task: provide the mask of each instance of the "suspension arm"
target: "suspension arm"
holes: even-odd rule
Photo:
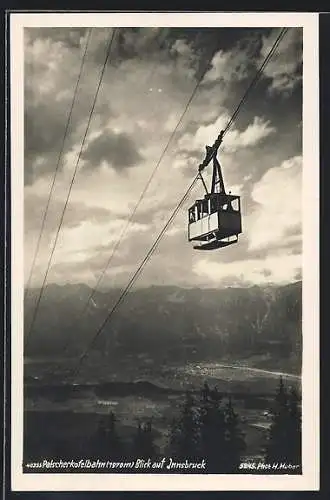
[[[201,173],[205,168],[212,160],[217,153],[218,150],[221,144],[223,139],[224,131],[221,131],[218,137],[214,143],[213,146],[206,146],[206,154],[205,158],[198,168],[199,172]]]

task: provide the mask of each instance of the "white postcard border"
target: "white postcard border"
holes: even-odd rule
[[[17,491],[190,491],[206,490],[210,491],[249,490],[319,490],[319,264],[318,260],[319,250],[319,90],[318,15],[314,13],[202,13],[58,13],[50,12],[45,14],[33,13],[10,13],[10,43],[11,153],[11,191],[12,251],[11,302],[12,306],[11,325],[11,489]],[[24,185],[23,181],[24,161],[24,132],[23,128],[24,106],[24,58],[23,27],[47,27],[81,26],[110,27],[150,26],[207,27],[303,27],[303,226],[303,370],[302,374],[303,424],[302,452],[303,470],[302,476],[288,475],[274,476],[241,474],[237,475],[131,474],[22,474],[23,454],[23,328],[24,262],[23,255]]]

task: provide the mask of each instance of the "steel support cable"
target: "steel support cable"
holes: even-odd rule
[[[85,133],[83,138],[72,178],[70,184],[69,189],[56,234],[48,262],[46,271],[33,315],[29,331],[26,339],[26,343],[29,340],[35,321],[45,286],[51,265],[60,232],[70,197],[72,189],[76,176],[81,156],[91,122],[99,92],[102,82],[104,74],[111,50],[114,38],[116,32],[116,28],[113,28],[111,38],[110,36],[107,48],[105,61],[104,61],[99,80],[89,116]]]
[[[128,220],[126,220],[126,223],[123,227],[119,237],[113,248],[113,250],[109,258],[105,267],[101,273],[89,296],[85,305],[78,315],[77,320],[78,322],[85,313],[86,313],[96,293],[103,278],[106,273],[121,242],[125,235],[129,225],[133,218],[139,205],[140,204],[145,193],[149,186],[147,186],[140,197],[134,209],[133,208],[134,212]],[[157,61],[153,66],[153,67],[148,77],[146,78],[145,83],[146,83],[152,79],[155,73],[157,65]],[[64,345],[63,354],[65,354],[67,349],[70,344],[70,338]],[[164,43],[164,39],[158,46],[160,50]],[[149,185],[150,183],[152,179],[149,179]],[[74,320],[71,325],[74,326]]]
[[[258,69],[256,74],[243,95],[240,102],[234,112],[231,118],[223,131],[223,136],[227,132],[236,118],[247,97],[259,79],[264,69],[273,55],[280,42],[287,32],[289,28],[282,28],[280,32],[262,64]]]
[[[68,116],[60,150],[57,161],[54,174],[45,208],[43,215],[41,226],[34,255],[32,262],[24,296],[24,300],[26,299],[35,267],[37,257],[39,253],[40,246],[41,240],[44,230],[46,220],[48,213],[49,207],[52,197],[63,153],[74,107],[83,70],[90,40],[92,29],[93,28],[89,28],[88,33],[87,39],[84,51],[81,62],[78,78],[74,89],[72,101]]]
[[[200,176],[200,173],[198,173],[191,184],[183,197],[175,209],[170,218],[157,238],[151,248],[133,276],[124,291],[120,296],[108,315],[97,331],[89,345],[79,360],[78,368],[99,336],[103,329],[114,313],[143,269],[148,260],[150,259],[155,249],[171,223],[193,187],[195,183]],[[244,101],[246,100],[247,96],[259,79],[264,68],[272,56],[274,52],[284,35],[287,29],[283,28],[275,41],[264,62],[258,70],[256,75],[252,81],[233,114],[236,117],[241,108]],[[233,122],[231,118],[223,132],[223,136],[226,133]]]
[[[91,293],[88,298],[85,306],[79,314],[78,321],[85,314],[98,289],[100,284],[108,269],[113,259],[115,254],[123,239],[139,207],[155,175],[163,159],[167,152],[170,145],[186,114],[208,69],[208,67],[213,57],[210,57],[191,94],[186,104],[178,122],[171,134],[166,145],[161,154],[153,170],[134,207],[121,232],[119,237],[114,246],[106,265],[100,275],[95,286],[93,288]],[[64,353],[69,344],[69,341],[65,344]]]
[[[255,75],[242,97],[232,116],[228,122],[225,128],[221,131],[213,145],[210,149],[210,152],[199,167],[200,177],[204,183],[201,173],[204,168],[208,165],[215,153],[216,153],[222,142],[223,138],[228,131],[232,124],[236,118],[240,110],[247,98],[249,94],[258,81],[264,69],[268,63],[274,53],[280,42],[288,30],[290,28],[282,28],[280,32],[267,55],[264,60],[262,64],[258,69]]]
[[[179,127],[191,103],[195,96],[199,86],[201,83],[207,71],[208,66],[212,59],[212,57],[210,57],[200,77],[197,82],[176,126],[168,140],[167,144],[154,168],[154,169],[138,199],[134,208],[130,216],[126,221],[126,223],[123,227],[119,237],[114,246],[106,265],[98,278],[96,283],[90,293],[84,307],[83,308],[78,315],[77,321],[80,321],[87,311],[98,289],[100,284],[110,265],[118,248],[124,237],[128,228],[132,221],[140,204],[152,181],[161,162],[165,155],[169,146]],[[69,337],[64,345],[63,352],[65,354],[70,344],[71,341]],[[72,328],[76,322],[72,321]],[[160,49],[162,44],[161,43],[159,47]],[[153,74],[155,67],[152,72]]]
[[[90,350],[93,346],[106,325],[114,314],[121,302],[122,302],[149,260],[169,227],[175,218],[178,212],[186,200],[188,196],[193,188],[199,176],[199,173],[193,180],[186,192],[172,213],[172,214],[152,245],[144,258],[141,262],[137,269],[122,293],[100,326],[82,355],[80,356],[77,367],[73,372],[73,376],[77,373],[79,369],[81,364],[88,354]]]

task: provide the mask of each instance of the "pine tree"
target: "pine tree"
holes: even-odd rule
[[[210,389],[207,383],[208,382],[205,382],[201,391],[201,393],[202,401],[204,402],[208,401],[210,394]]]
[[[116,425],[117,427],[117,419],[114,413],[111,411],[107,418],[106,425],[106,446],[108,453],[107,457],[114,459],[120,458],[123,453],[123,445],[119,436],[118,435]]]
[[[116,417],[112,411],[106,417],[102,417],[99,423],[96,433],[94,443],[94,451],[95,455],[99,458],[109,459],[113,459],[120,458],[123,452],[123,446],[120,437],[118,436],[116,427],[117,421]]]
[[[291,389],[289,394],[284,385],[281,377],[276,394],[274,407],[272,413],[272,422],[269,431],[268,439],[266,447],[266,462],[284,463],[296,465],[300,464],[301,446],[301,418],[299,406],[299,398],[295,390]]]
[[[195,460],[199,455],[199,425],[193,398],[189,392],[187,392],[180,416],[172,422],[169,449],[172,457],[178,460]]]
[[[246,445],[243,434],[239,426],[239,416],[235,411],[233,407],[231,397],[229,396],[228,402],[225,408],[224,414],[225,416],[225,439],[224,454],[226,458],[225,465],[225,472],[229,473],[231,472],[233,473],[238,471],[238,467],[241,461],[241,454],[246,450]]]
[[[221,399],[217,391],[209,391],[206,398],[204,392],[199,411],[200,446],[201,453],[201,457],[205,459],[207,463],[207,471],[210,473],[219,473],[223,472],[225,466],[226,458],[224,451],[225,441],[225,415],[223,410],[221,407]]]
[[[95,458],[105,458],[106,452],[105,442],[106,436],[106,427],[105,420],[104,416],[102,416],[99,421],[95,434],[92,439],[91,447],[92,453]]]
[[[291,444],[288,455],[288,459],[292,464],[297,465],[301,465],[301,418],[300,397],[296,390],[292,387],[289,392],[288,397],[289,428],[289,431]]]
[[[157,448],[154,442],[154,438],[153,434],[151,420],[146,423],[142,424],[139,421],[136,431],[136,433],[133,439],[132,450],[132,454],[134,458],[141,458],[146,460],[150,458],[152,459],[156,458],[157,454]]]
[[[284,386],[282,376],[280,379],[278,388],[275,396],[275,400],[272,411],[272,422],[269,430],[268,441],[266,447],[266,462],[272,463],[273,462],[281,462],[285,460],[288,436],[287,437],[288,407],[288,399],[286,390]]]

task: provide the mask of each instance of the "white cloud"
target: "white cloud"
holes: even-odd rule
[[[161,40],[163,40],[166,33],[166,28],[158,27],[141,27],[135,30],[122,30],[125,43],[127,48],[137,51],[141,52],[150,46],[154,47],[158,46]]]
[[[195,75],[196,65],[198,59],[196,54],[191,45],[181,38],[175,41],[170,50],[170,53],[175,54],[177,57],[176,68],[178,72],[186,75],[186,77],[191,78]]]
[[[276,128],[271,125],[269,120],[267,121],[260,117],[255,116],[252,123],[248,125],[244,131],[240,132],[237,129],[229,130],[225,137],[224,144],[226,152],[235,152],[237,149],[247,147],[253,147],[260,143],[264,139],[276,132]]]
[[[234,152],[240,148],[253,147],[259,144],[264,139],[270,135],[275,133],[276,129],[271,125],[269,120],[267,121],[260,117],[256,116],[243,132],[236,129],[230,129],[226,134],[223,143],[223,149],[227,152]],[[206,144],[210,145],[214,142],[221,130],[223,130],[229,121],[229,116],[228,113],[220,115],[213,124],[199,126],[194,134],[190,133],[183,135],[178,142],[179,147],[183,149],[196,151],[194,150],[204,149]]]
[[[229,118],[229,114],[228,113],[222,114],[212,124],[199,126],[194,133],[186,133],[179,139],[178,143],[178,147],[182,149],[195,151],[200,149],[205,150],[206,144],[211,145],[228,122]]]
[[[175,41],[170,50],[171,53],[177,54],[188,58],[192,57],[194,53],[193,52],[191,47],[185,40],[179,39]]]
[[[288,240],[287,233],[301,224],[302,210],[301,206],[302,160],[302,156],[297,156],[283,162],[279,167],[273,168],[267,171],[260,180],[253,186],[251,194],[253,200],[257,203],[257,207],[253,213],[246,219],[246,223],[250,249],[258,249],[265,248],[272,244],[282,242],[284,245]]]
[[[77,281],[91,278],[94,274],[82,268],[93,260],[93,271],[99,273],[108,256],[107,245],[111,247],[118,238],[121,226],[130,215],[147,183],[190,97],[196,82],[196,61],[199,56],[185,40],[178,39],[172,46],[178,57],[169,57],[167,49],[147,55],[129,57],[115,65],[110,64],[106,70],[85,147],[107,128],[111,131],[124,132],[132,136],[144,159],[138,165],[124,171],[115,171],[105,157],[100,164],[86,163],[81,159],[65,217],[50,279],[59,281],[67,279],[71,271]],[[124,245],[119,248],[118,257],[121,265],[137,265],[166,222],[195,175],[199,161],[203,159],[206,144],[212,144],[231,116],[232,108],[227,109],[228,102],[236,99],[233,87],[225,83],[243,78],[246,65],[246,51],[235,51],[235,58],[227,63],[231,69],[220,73],[224,54],[214,58],[213,67],[208,76],[208,84],[200,87],[186,114],[139,207]],[[26,111],[33,112],[29,123],[33,125],[35,142],[31,150],[34,175],[30,184],[25,187],[26,201],[31,219],[26,226],[25,245],[26,273],[31,262],[59,148],[54,141],[54,128],[61,141],[78,73],[83,44],[72,46],[49,39],[31,41],[26,47]],[[95,28],[73,116],[73,123],[54,193],[41,250],[40,262],[46,261],[50,251],[50,239],[54,234],[66,198],[104,57],[109,29],[99,30]],[[238,195],[245,189],[246,165],[241,169],[242,158],[248,147],[253,159],[260,153],[256,169],[262,164],[264,151],[258,148],[262,141],[276,132],[270,120],[261,117],[259,103],[265,96],[256,94],[255,117],[242,131],[233,127],[225,137],[221,157],[227,189]],[[197,257],[187,242],[186,233],[187,225],[185,205],[167,233],[159,250],[161,265],[145,276],[147,283],[166,275],[169,282],[199,283],[191,272],[191,260]],[[267,235],[274,223],[273,215],[265,200],[273,194],[263,194],[257,184],[253,195],[254,201],[260,204],[258,212],[242,223],[250,241],[262,246],[262,238],[269,240]],[[150,42],[157,44],[152,30],[141,31],[143,38],[139,43],[148,50]],[[203,195],[203,186],[199,183],[187,202],[187,207],[195,198]],[[40,151],[43,130],[48,132],[44,148]],[[136,37],[125,41],[134,50]],[[283,225],[288,218],[286,209],[277,219],[283,218]],[[205,181],[210,182],[211,168],[205,172]],[[38,262],[37,273],[39,281],[43,270]],[[104,247],[101,260],[97,246]],[[255,215],[265,217],[263,222],[257,221]],[[149,226],[134,221],[148,221]],[[83,211],[83,217],[74,212]]]
[[[219,50],[213,57],[211,64],[211,69],[206,74],[203,80],[203,83],[207,83],[221,81],[227,84],[240,81],[247,77],[249,68],[247,55],[245,51],[238,47],[228,51]]]
[[[163,125],[165,131],[170,132],[172,132],[175,128],[177,124],[180,117],[179,113],[171,111],[168,115],[168,116]]]
[[[290,94],[296,85],[301,82],[302,76],[300,71],[298,71],[302,62],[302,28],[289,28],[289,29],[274,52],[272,57],[263,70],[264,75],[272,80],[269,89],[270,92],[280,92]],[[259,63],[261,64],[269,52],[274,42],[278,35],[278,30],[273,30],[269,37],[263,37]]]
[[[227,263],[222,263],[211,261],[207,259],[201,259],[196,262],[193,269],[197,276],[203,279],[205,283],[211,283],[217,287],[230,282],[239,286],[249,284],[254,284],[263,285],[271,283],[278,284],[284,284],[294,281],[301,268],[301,255],[280,252],[268,255],[265,259],[249,259]]]
[[[49,38],[30,40],[27,33],[26,38],[25,61],[25,87],[33,93],[34,102],[51,97],[51,100],[61,100],[63,99],[68,100],[72,99],[72,90],[67,90],[72,88],[71,82],[77,78],[79,70],[80,60],[82,56],[81,49],[74,49],[70,48],[61,42],[52,40]]]
[[[126,224],[126,220],[111,220],[106,223],[100,224],[90,221],[84,221],[77,226],[72,228],[65,228],[61,231],[56,249],[56,263],[75,263],[83,261],[92,256],[101,247],[105,249],[108,248],[108,252],[110,252],[122,233],[123,229]],[[137,233],[142,233],[148,231],[148,225],[136,223],[131,223],[126,232],[123,241]],[[51,241],[50,247],[53,247],[53,241]]]

